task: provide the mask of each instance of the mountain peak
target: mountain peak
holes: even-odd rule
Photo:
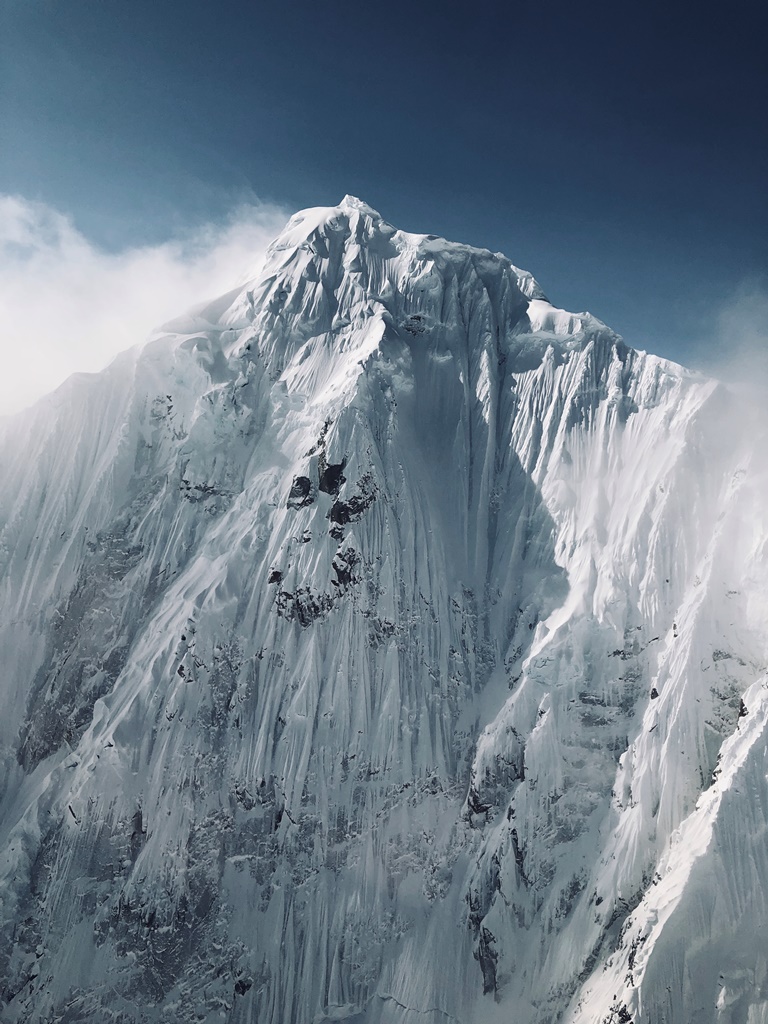
[[[298,211],[291,217],[283,230],[268,249],[270,253],[296,248],[303,248],[316,236],[341,233],[351,234],[356,227],[355,233],[359,242],[367,235],[383,230],[386,235],[395,234],[395,228],[385,222],[379,213],[363,201],[351,195],[346,195],[337,206],[310,207]]]
[[[381,215],[366,202],[350,194],[346,194],[339,205],[338,209],[347,209],[359,212],[376,219],[381,220]]]
[[[251,324],[250,332],[237,336],[240,349],[258,337],[261,348],[272,353],[282,368],[298,357],[307,369],[310,350],[344,357],[355,367],[385,339],[434,349],[458,357],[460,351],[478,351],[492,342],[516,364],[521,351],[526,366],[553,345],[559,350],[577,345],[597,332],[616,337],[590,314],[571,314],[552,305],[530,273],[515,266],[505,255],[436,236],[399,230],[361,199],[347,194],[338,205],[303,209],[294,214],[270,248],[261,274],[239,297],[224,318],[228,326]]]

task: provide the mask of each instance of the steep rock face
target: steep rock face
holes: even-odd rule
[[[348,197],[339,207],[298,213],[272,247],[259,279],[175,324],[95,378],[80,378],[4,427],[0,447],[0,638],[3,673],[0,976],[7,1020],[307,1023],[343,1019],[368,1024],[462,1021],[759,1021],[768,1019],[768,970],[759,937],[765,926],[766,741],[764,468],[759,429],[725,434],[736,401],[723,387],[628,347],[598,320],[553,308],[532,278],[496,254],[394,230],[366,205]]]

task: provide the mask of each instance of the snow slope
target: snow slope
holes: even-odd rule
[[[0,640],[4,717],[0,723],[0,990],[3,1021],[217,1022],[398,1024],[689,1021],[768,1022],[767,562],[765,424],[725,387],[630,347],[595,318],[552,307],[532,277],[498,254],[396,230],[365,204],[348,196],[339,206],[299,212],[273,245],[259,279],[167,327],[98,376],[80,377],[0,429]]]

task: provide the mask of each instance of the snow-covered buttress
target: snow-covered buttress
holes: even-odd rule
[[[258,279],[166,327],[99,375],[74,377],[56,393],[0,426],[0,759],[0,1018],[15,1022],[350,1024],[683,1024],[768,1023],[768,735],[765,427],[728,388],[632,348],[594,317],[555,309],[532,278],[499,254],[396,230],[365,204],[348,196],[339,206],[299,212],[272,246]]]

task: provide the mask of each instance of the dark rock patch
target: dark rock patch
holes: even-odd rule
[[[312,494],[312,487],[310,478],[305,476],[296,476],[293,481],[287,502],[287,507],[297,509],[310,505],[314,502],[314,497]]]
[[[331,579],[331,584],[336,587],[342,594],[349,586],[358,581],[353,572],[359,561],[359,556],[354,549],[349,548],[345,550],[337,552],[333,560],[332,565],[336,577]]]
[[[343,475],[343,470],[347,461],[345,460],[338,464],[330,464],[325,467],[320,476],[319,483],[319,490],[332,496],[337,496],[346,479]]]
[[[497,989],[496,967],[498,955],[494,948],[495,936],[485,927],[481,927],[477,950],[474,954],[480,965],[483,977],[483,994],[496,993]]]
[[[315,593],[308,587],[299,587],[294,594],[282,590],[277,597],[277,611],[280,616],[290,621],[297,620],[302,627],[306,627],[325,615],[333,607],[333,600],[330,594]]]
[[[415,337],[424,334],[427,329],[426,321],[424,316],[420,314],[412,314],[406,318],[402,325],[404,330],[409,334]]]
[[[342,526],[359,520],[376,499],[376,489],[370,476],[366,475],[359,481],[357,491],[345,501],[340,499],[334,502],[329,513],[329,518],[332,523]]]

